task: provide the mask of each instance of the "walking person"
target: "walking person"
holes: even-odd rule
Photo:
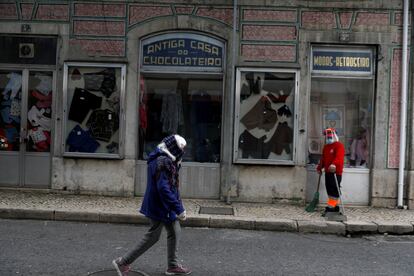
[[[335,214],[340,212],[339,203],[339,192],[336,184],[335,177],[337,178],[339,188],[341,183],[344,161],[345,149],[343,144],[339,140],[335,128],[327,128],[324,130],[325,140],[325,144],[323,150],[322,156],[319,163],[317,167],[317,172],[321,174],[323,168],[325,171],[325,184],[328,197],[327,206],[321,216],[325,216],[329,213]]]
[[[190,269],[184,267],[178,263],[177,256],[177,248],[181,229],[179,220],[186,220],[186,212],[183,206],[179,193],[179,173],[180,165],[186,143],[185,139],[178,135],[171,135],[164,138],[154,151],[150,153],[147,162],[148,167],[147,172],[147,185],[140,212],[150,219],[150,228],[135,248],[122,257],[116,259],[112,262],[119,276],[127,276],[130,269],[130,265],[140,256],[155,244],[159,239],[163,228],[165,227],[167,232],[167,246],[168,266],[165,275],[186,275],[191,273]]]

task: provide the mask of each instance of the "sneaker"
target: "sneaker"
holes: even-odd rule
[[[121,257],[118,258],[112,261],[112,263],[116,270],[118,274],[118,276],[127,276],[129,272],[131,269],[129,265],[122,265],[121,262]]]
[[[166,272],[164,273],[167,275],[187,275],[191,273],[192,271],[188,268],[182,267],[184,266],[179,265],[179,266],[172,268],[168,268]]]

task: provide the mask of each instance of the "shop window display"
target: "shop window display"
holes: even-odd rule
[[[215,163],[220,161],[221,129],[222,87],[222,81],[219,79],[201,79],[181,77],[182,78],[159,78],[148,76],[140,79],[139,128],[139,159],[146,159],[149,153],[165,136],[177,133],[186,138],[187,144],[183,161],[192,162],[200,162]]]
[[[280,72],[276,70],[243,69],[239,69],[237,73],[236,102],[235,161],[247,163],[274,163],[293,162],[294,158],[294,139],[296,79],[296,72]]]
[[[118,66],[111,65],[89,66],[81,64],[66,64],[65,71],[67,88],[66,93],[66,114],[64,144],[65,142],[65,155],[71,156],[75,155],[102,157],[120,156],[120,149],[121,139],[120,130],[121,126],[120,117],[121,96],[124,84],[121,80],[126,68],[122,65]]]
[[[372,104],[373,94],[372,79],[333,78],[313,77],[311,85],[309,126],[308,151],[308,162],[311,164],[317,164],[320,158],[324,142],[322,134],[322,130],[327,127],[333,127],[337,129],[339,139],[345,145],[346,153],[344,163],[344,167],[359,168],[369,168],[370,152],[370,144],[372,129],[371,125],[373,113]]]
[[[22,72],[16,71],[0,71],[0,144],[1,142],[0,151],[19,151],[20,147],[20,142],[21,114],[22,84]]]
[[[29,77],[29,85],[27,123],[27,132],[28,142],[26,146],[26,151],[31,152],[50,152],[52,121],[52,99],[53,95],[52,91],[53,89],[53,72],[30,72]]]

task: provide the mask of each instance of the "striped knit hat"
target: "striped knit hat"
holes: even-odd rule
[[[186,142],[184,138],[179,135],[175,134],[177,135],[172,135],[165,137],[162,141],[166,146],[169,152],[178,160],[183,156],[184,152],[183,150],[186,145]]]

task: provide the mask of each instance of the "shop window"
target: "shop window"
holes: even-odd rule
[[[172,134],[180,134],[186,139],[187,143],[183,160],[189,162],[198,162],[215,163],[220,162],[221,134],[222,83],[222,80],[211,77],[198,78],[194,76],[188,77],[184,76],[176,77],[158,77],[149,75],[142,78],[140,82],[139,127],[139,159],[146,159],[148,155],[160,142],[166,136]]]
[[[27,97],[28,99],[27,126],[27,137],[26,152],[50,152],[52,121],[52,109],[53,87],[53,73],[51,72],[33,71],[29,73],[29,81],[28,85],[29,93]]]
[[[22,71],[0,71],[0,91],[3,91],[0,94],[0,150],[5,151],[20,151],[20,140],[21,118],[22,81]]]
[[[340,141],[344,144],[346,152],[344,163],[344,168],[358,168],[362,169],[370,167],[372,131],[374,88],[375,70],[374,49],[363,47],[355,47],[313,46],[311,56],[311,71],[312,77],[311,81],[310,104],[308,122],[308,163],[314,165],[319,162],[324,144],[323,129],[327,127],[332,127],[336,129]]]
[[[297,84],[296,80],[298,72],[291,70],[259,69],[244,68],[237,69],[236,92],[235,140],[234,149],[234,161],[238,163],[258,163],[293,164],[295,159],[295,150],[296,102]]]
[[[369,79],[335,78],[323,78],[313,77],[311,84],[310,107],[308,142],[308,161],[312,164],[317,164],[321,156],[322,148],[324,144],[324,138],[322,134],[323,129],[327,127],[332,127],[336,129],[340,140],[344,145],[346,150],[346,154],[344,162],[344,167],[368,168],[370,157],[370,143],[372,131],[372,122],[373,110],[372,106],[373,92],[373,81]]]
[[[63,141],[64,147],[64,156],[73,156],[101,158],[120,158],[122,154],[123,137],[122,135],[123,123],[121,113],[123,109],[123,98],[125,86],[125,65],[72,63],[65,63],[64,84],[65,88],[64,107],[65,116]]]

